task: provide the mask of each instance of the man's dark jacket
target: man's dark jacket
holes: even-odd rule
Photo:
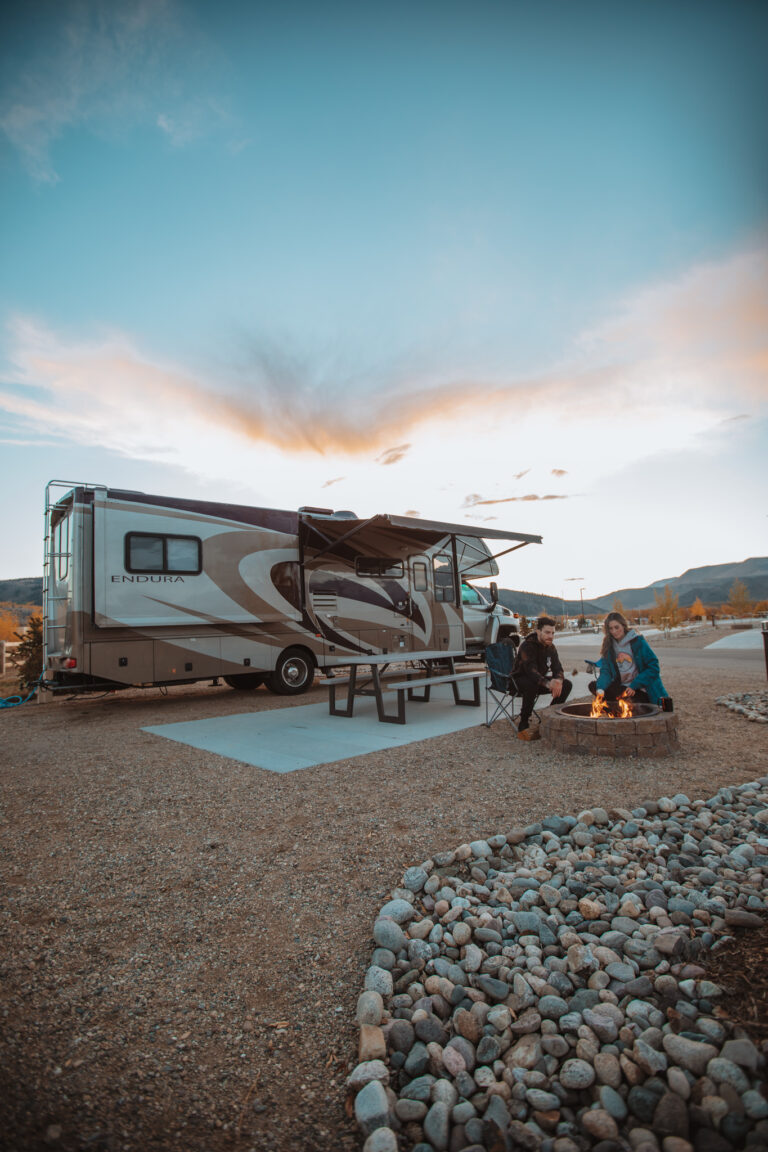
[[[541,688],[547,688],[551,679],[564,679],[563,670],[555,645],[545,645],[540,641],[536,632],[532,631],[525,639],[518,649],[512,671],[512,677],[527,678]]]

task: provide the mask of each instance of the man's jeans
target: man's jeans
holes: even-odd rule
[[[545,694],[551,694],[550,688],[542,685],[527,677],[515,676],[515,681],[517,692],[522,698],[522,703],[518,726],[518,731],[524,731],[529,725],[530,718],[537,696]],[[564,679],[561,693],[555,702],[557,704],[565,703],[572,689],[572,681]]]

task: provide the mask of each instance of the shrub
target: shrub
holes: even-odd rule
[[[17,680],[20,690],[26,689],[37,681],[42,671],[43,659],[43,621],[41,615],[32,615],[29,620],[25,633],[14,633],[19,642],[15,650],[9,653],[9,660],[15,667],[17,671]]]

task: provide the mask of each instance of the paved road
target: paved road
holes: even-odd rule
[[[742,670],[749,675],[760,675],[766,677],[765,656],[761,650],[708,648],[673,648],[660,645],[654,648],[659,658],[662,668],[699,669],[710,670],[720,668],[735,672]],[[568,642],[559,649],[561,660],[565,663],[596,659],[599,655],[600,647],[600,637],[596,636],[591,641],[586,639],[582,642]]]

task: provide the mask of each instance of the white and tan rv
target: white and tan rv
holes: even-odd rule
[[[327,671],[366,655],[391,653],[394,659],[429,650],[456,656],[479,651],[515,624],[508,611],[493,601],[467,595],[468,580],[493,577],[499,568],[484,539],[506,544],[498,554],[541,541],[541,537],[383,514],[360,520],[351,512],[312,508],[291,511],[167,497],[53,480],[46,489],[46,539],[44,569],[44,686],[67,692],[168,685],[221,677],[235,689],[252,689],[262,684],[281,695],[303,692],[311,685],[316,667]]]

